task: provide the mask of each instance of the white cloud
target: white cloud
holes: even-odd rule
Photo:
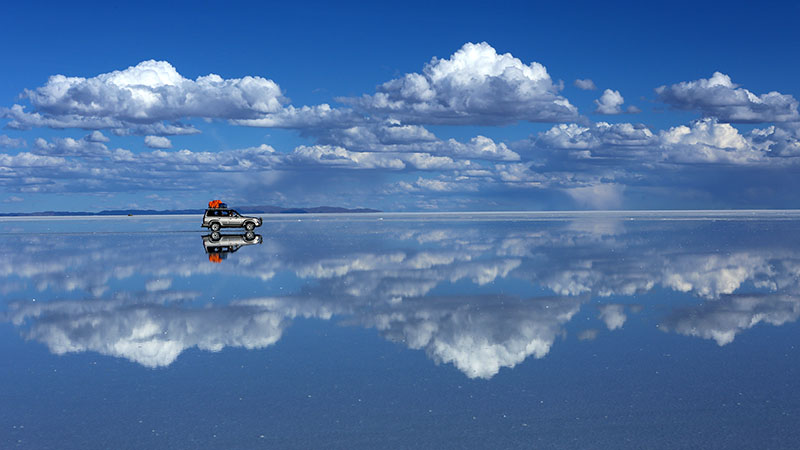
[[[19,168],[42,167],[64,167],[67,162],[66,158],[52,156],[40,155],[28,152],[22,152],[15,155],[4,154],[0,153],[0,165],[4,168]]]
[[[405,163],[400,159],[395,156],[383,153],[361,152],[353,152],[341,147],[322,145],[316,145],[312,146],[300,146],[294,149],[291,155],[293,161],[319,164],[320,165],[350,168],[369,169],[379,168],[399,170],[406,167]]]
[[[161,122],[151,123],[142,123],[128,122],[107,117],[89,117],[72,114],[68,114],[56,116],[50,115],[44,115],[37,112],[31,113],[26,112],[24,107],[20,105],[14,105],[10,108],[0,108],[0,117],[12,120],[6,126],[12,129],[28,130],[34,127],[47,127],[57,129],[79,128],[88,130],[109,129],[116,135],[122,136],[131,134],[144,135],[148,134],[161,135],[180,135],[197,134],[201,131],[191,125],[178,122],[165,123]]]
[[[658,140],[651,130],[645,126],[640,124],[623,123],[611,124],[604,122],[600,122],[586,126],[571,123],[555,125],[547,131],[539,134],[535,142],[536,146],[543,148],[574,150],[592,150],[584,155],[591,156],[609,156],[614,153],[618,153],[618,156],[631,157],[631,149],[637,147],[641,148],[656,145]]]
[[[663,153],[663,158],[667,161],[685,163],[719,163],[742,164],[759,162],[764,159],[764,153],[753,146],[748,141],[737,129],[726,123],[718,123],[715,119],[707,118],[692,123],[690,127],[684,126],[674,127],[660,133],[661,146]]]
[[[614,330],[622,327],[625,322],[627,317],[624,311],[624,306],[619,304],[606,304],[597,308],[600,310],[599,319],[603,320],[609,330]]]
[[[716,71],[709,79],[701,79],[693,81],[682,82],[667,86],[661,86],[656,89],[659,100],[681,110],[696,110],[707,116],[715,117],[722,122],[749,123],[799,121],[800,117],[798,113],[798,101],[790,95],[773,92],[757,95],[733,83],[728,75]]]
[[[0,135],[0,148],[16,148],[25,147],[27,144],[25,140],[20,138],[12,138],[4,134]]]
[[[512,368],[529,357],[542,358],[548,354],[557,337],[562,334],[562,325],[570,320],[580,307],[580,301],[575,299],[528,299],[519,303],[511,299],[503,306],[475,296],[471,304],[480,304],[480,309],[463,304],[460,308],[448,307],[448,301],[438,302],[423,298],[403,302],[389,314],[368,314],[360,317],[363,324],[377,328],[389,339],[404,342],[411,349],[423,349],[435,362],[452,364],[470,378],[490,378],[497,374],[502,367]]]
[[[761,323],[766,323],[776,326],[797,321],[800,316],[800,303],[796,296],[777,295],[749,296],[730,295],[715,301],[705,303],[701,306],[677,311],[659,327],[664,331],[673,331],[680,334],[714,340],[720,347],[732,343],[736,335]]]
[[[382,169],[399,170],[409,167],[421,170],[452,170],[469,168],[472,163],[468,160],[457,161],[447,156],[436,156],[428,153],[358,152],[349,150],[342,147],[326,145],[315,145],[313,146],[298,146],[286,159],[287,164],[315,164],[342,168],[365,169]]]
[[[34,141],[33,152],[39,154],[55,156],[74,156],[90,158],[96,158],[111,155],[105,144],[88,140],[88,135],[86,138],[78,140],[71,138],[54,138],[49,142],[42,138],[38,138]]]
[[[143,301],[112,300],[58,301],[39,306],[23,305],[14,314],[14,323],[36,318],[47,318],[34,322],[25,333],[26,337],[42,342],[55,354],[91,351],[106,355],[124,358],[147,367],[162,367],[170,365],[186,349],[196,347],[202,350],[217,352],[228,346],[252,349],[270,346],[279,340],[288,322],[283,314],[273,312],[264,306],[238,305],[210,308],[186,309],[151,298]],[[170,298],[166,293],[158,292],[160,298]]]
[[[154,279],[146,282],[145,287],[148,292],[164,291],[170,288],[172,284],[172,278],[160,278]]]
[[[283,99],[280,89],[273,81],[259,77],[224,79],[214,74],[199,77],[195,80],[186,79],[178,73],[172,65],[165,61],[148,60],[124,70],[101,74],[92,78],[52,76],[44,86],[31,90],[26,90],[25,94],[37,110],[58,116],[68,114],[90,117],[109,117],[122,120],[148,123],[163,120],[175,120],[186,117],[229,118],[248,118],[280,110]]]
[[[256,76],[226,79],[214,74],[199,77],[194,80],[183,78],[169,62],[148,60],[126,69],[102,74],[89,78],[54,75],[42,86],[23,93],[36,111],[31,114],[26,113],[19,104],[4,112],[4,116],[13,120],[10,126],[16,128],[28,128],[33,126],[70,127],[102,129],[113,128],[136,130],[136,124],[149,125],[189,118],[252,119],[280,111],[285,100],[278,85],[271,80]],[[154,132],[149,134],[167,134]]]
[[[103,133],[98,130],[93,130],[86,138],[87,141],[93,142],[106,143],[110,142],[110,139],[104,135],[103,134]]]
[[[599,331],[595,329],[588,329],[583,331],[578,334],[578,339],[582,341],[588,341],[596,339],[599,333]]]
[[[603,93],[600,98],[594,101],[597,106],[595,112],[601,114],[606,114],[610,115],[622,113],[621,105],[624,103],[624,99],[618,91],[607,89]]]
[[[471,158],[490,161],[516,161],[520,159],[520,155],[513,151],[504,143],[496,142],[489,138],[481,135],[476,136],[465,142],[461,142],[455,139],[440,140],[432,133],[424,127],[417,125],[403,125],[396,121],[389,121],[379,124],[372,124],[349,127],[320,130],[315,130],[320,133],[317,137],[321,144],[345,147],[350,150],[372,152],[417,153],[426,153],[436,156],[448,156],[458,159]]]
[[[545,67],[535,61],[527,65],[510,54],[498,54],[492,46],[484,42],[479,44],[467,43],[448,59],[433,58],[424,68],[422,73],[410,73],[401,78],[389,81],[379,86],[377,94],[360,97],[339,99],[371,113],[386,114],[408,123],[459,124],[507,124],[522,120],[537,122],[568,120],[577,118],[577,109],[566,99],[558,94],[559,86],[553,83]]]
[[[365,122],[365,117],[347,108],[332,108],[327,104],[297,107],[289,105],[275,112],[266,114],[259,118],[231,120],[233,124],[256,127],[302,129],[321,129],[350,127]]]
[[[168,137],[149,135],[144,137],[144,141],[145,145],[150,148],[161,149],[167,149],[172,147],[172,143]]]
[[[588,79],[577,79],[574,81],[574,85],[580,89],[583,90],[596,90],[597,88],[593,80],[586,78]]]
[[[773,126],[762,129],[753,129],[749,136],[749,140],[754,147],[765,152],[767,156],[776,157],[795,157],[800,156],[800,126],[795,130]]]
[[[412,182],[401,181],[396,184],[394,191],[405,192],[418,192],[427,191],[443,193],[446,192],[476,192],[480,187],[475,183],[453,180],[443,176],[435,179],[419,177],[416,181]]]

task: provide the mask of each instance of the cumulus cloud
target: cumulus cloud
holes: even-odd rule
[[[681,82],[676,84],[660,86],[656,90],[659,100],[677,109],[700,111],[703,115],[717,118],[720,122],[747,123],[776,122],[799,121],[800,117],[798,113],[798,102],[793,96],[773,91],[762,95],[755,94],[733,83],[728,75],[716,71],[710,78]]]
[[[306,129],[313,130],[317,129],[344,128],[350,127],[369,121],[366,117],[348,108],[333,108],[327,104],[297,107],[289,105],[275,112],[266,114],[261,117],[252,119],[239,119],[231,120],[231,123],[239,125],[257,127],[299,129]]]
[[[605,323],[607,328],[612,331],[616,329],[621,328],[627,319],[627,317],[624,311],[624,306],[619,304],[606,304],[598,308],[600,312],[599,317]]]
[[[401,153],[359,152],[351,151],[342,147],[325,145],[316,145],[314,146],[301,146],[296,148],[286,160],[291,164],[314,164],[324,166],[331,166],[343,168],[366,169],[382,169],[399,170],[409,167],[420,170],[452,170],[469,168],[472,163],[468,160],[455,160],[447,156],[438,156],[427,153]]]
[[[6,126],[11,129],[26,130],[36,127],[45,127],[57,129],[79,128],[88,130],[97,129],[109,129],[116,135],[122,136],[131,134],[142,135],[150,134],[159,135],[182,135],[197,134],[201,131],[191,125],[176,121],[168,123],[161,122],[153,123],[144,123],[128,122],[108,117],[87,117],[74,114],[68,114],[56,116],[41,114],[37,112],[31,113],[25,111],[25,107],[18,105],[14,105],[10,108],[0,108],[0,117],[11,120]]]
[[[128,129],[133,124],[151,125],[165,121],[174,122],[184,118],[251,119],[279,111],[286,100],[277,84],[271,80],[256,76],[246,76],[242,78],[225,79],[213,73],[193,80],[185,78],[168,62],[149,60],[130,67],[89,78],[58,75],[51,76],[45,85],[23,92],[36,112],[28,114],[18,104],[4,112],[4,116],[12,119],[11,127],[50,126],[56,128],[76,127],[102,129],[113,128]]]
[[[771,126],[764,129],[756,129],[752,130],[749,136],[749,140],[752,145],[759,150],[764,151],[767,156],[774,157],[793,157],[800,156],[800,127],[794,129]]]
[[[607,89],[603,93],[600,98],[594,101],[597,106],[595,112],[601,114],[606,114],[610,115],[623,113],[621,106],[624,102],[624,99],[618,91]]]
[[[48,141],[42,138],[38,138],[34,141],[33,152],[39,154],[57,156],[75,156],[93,158],[111,155],[110,152],[104,144],[92,141],[86,138],[77,140],[72,138],[55,138],[48,142]]]
[[[361,318],[367,326],[374,326],[390,339],[405,342],[411,349],[422,349],[436,362],[452,364],[470,378],[490,378],[497,374],[502,367],[512,368],[529,357],[542,358],[548,354],[554,342],[562,333],[562,325],[570,320],[580,307],[580,301],[573,299],[528,299],[523,303],[510,298],[504,305],[476,297],[471,300],[481,305],[480,309],[463,305],[460,309],[447,306],[455,306],[446,299],[435,301],[425,301],[403,302],[402,307],[392,314],[377,314]]]
[[[167,149],[172,147],[172,143],[170,139],[166,137],[160,136],[149,135],[144,138],[144,142],[146,146],[150,148],[161,149]]]
[[[680,334],[714,340],[720,347],[732,343],[736,335],[761,323],[765,323],[777,326],[790,322],[795,322],[800,316],[800,301],[796,296],[776,295],[731,295],[718,300],[705,303],[699,307],[679,310],[672,314],[660,327],[663,331],[673,331]]]
[[[353,152],[341,147],[322,145],[316,145],[312,146],[301,146],[296,148],[292,153],[293,160],[297,162],[309,162],[321,165],[367,169],[371,169],[378,168],[400,170],[406,167],[404,161],[392,155],[379,153],[367,152]]]
[[[640,124],[622,123],[612,124],[605,122],[600,122],[584,126],[573,123],[556,125],[545,132],[540,133],[534,140],[534,144],[537,148],[567,151],[566,155],[574,159],[611,158],[617,158],[650,162],[657,157],[658,153],[652,150],[658,146],[658,138],[647,126]]]
[[[764,153],[752,145],[737,129],[726,123],[718,123],[716,119],[706,118],[694,122],[689,126],[683,126],[673,127],[660,133],[661,146],[663,150],[663,156],[666,161],[685,163],[720,163],[743,164],[763,161]]]
[[[417,125],[406,125],[394,120],[389,120],[383,123],[359,125],[347,128],[339,128],[316,130],[316,137],[321,144],[339,146],[352,150],[370,152],[380,152],[427,153],[438,156],[448,156],[459,159],[470,158],[492,161],[516,161],[520,159],[519,155],[502,142],[497,142],[487,137],[480,135],[474,137],[465,142],[454,139],[441,140],[424,127]]]
[[[110,139],[104,135],[103,134],[103,133],[98,130],[93,130],[86,138],[87,141],[93,142],[106,143],[110,142]]]
[[[433,361],[454,366],[470,378],[488,378],[527,359],[546,357],[564,333],[564,327],[591,298],[648,293],[657,286],[708,300],[701,307],[677,310],[663,322],[662,329],[729,343],[735,335],[759,323],[781,324],[796,320],[800,311],[796,297],[800,264],[793,248],[749,232],[752,226],[732,222],[723,227],[731,233],[686,233],[697,225],[662,219],[696,215],[637,215],[655,220],[623,220],[631,215],[557,214],[531,216],[511,215],[487,228],[485,215],[459,215],[459,222],[387,220],[376,228],[373,221],[355,221],[342,225],[337,219],[313,227],[276,227],[276,235],[212,268],[185,255],[203,255],[199,241],[168,234],[131,235],[129,240],[101,233],[80,241],[81,251],[76,252],[74,235],[26,235],[8,242],[5,248],[17,257],[0,261],[0,276],[22,280],[17,292],[33,289],[48,295],[70,292],[69,298],[91,297],[80,301],[61,300],[12,302],[0,318],[18,325],[24,336],[44,342],[55,353],[93,351],[128,359],[152,368],[171,364],[187,347],[215,351],[228,347],[263,348],[277,341],[294,317],[343,318],[349,323],[374,328],[388,339],[425,352]],[[278,271],[289,272],[303,280],[302,295],[251,299],[201,306],[204,294],[176,291],[170,279],[206,279],[211,273],[258,279]],[[507,277],[556,292],[557,297],[520,298],[509,295],[483,295],[466,290],[455,296],[436,296],[437,287],[467,281],[490,290],[492,284]],[[637,309],[612,302],[598,306],[599,317],[608,329],[619,329]],[[321,253],[309,236],[328,237],[343,225],[349,233],[368,233],[371,238],[332,246]],[[745,287],[770,294],[735,295]],[[777,233],[791,232],[789,224],[772,224]],[[583,340],[598,336],[595,329],[578,335]],[[382,249],[375,247],[373,238],[393,245]],[[533,227],[517,221],[545,219]],[[147,249],[151,258],[141,259],[141,249]],[[106,296],[102,290],[126,288]],[[719,255],[722,244],[731,256]],[[138,284],[140,291],[128,291]]]
[[[0,148],[16,148],[25,147],[27,144],[25,140],[20,138],[12,138],[4,134],[0,135]]]
[[[593,80],[586,78],[588,79],[577,79],[574,81],[574,85],[578,88],[582,90],[596,90],[597,88]]]
[[[217,352],[228,346],[252,349],[270,346],[279,340],[288,322],[283,315],[258,306],[242,305],[196,309],[187,309],[175,304],[166,303],[161,299],[168,296],[161,294],[160,298],[147,301],[116,300],[58,301],[39,306],[15,304],[11,313],[14,322],[20,324],[30,319],[37,319],[25,333],[27,338],[37,340],[47,345],[51,352],[58,354],[92,351],[105,355],[121,357],[150,368],[169,366],[186,349],[196,347],[202,350]]]
[[[568,120],[577,118],[577,109],[566,99],[558,94],[560,87],[553,82],[544,66],[536,62],[526,64],[509,54],[498,54],[492,46],[484,42],[479,44],[467,43],[447,59],[434,58],[423,69],[422,73],[410,73],[401,78],[389,81],[379,86],[376,94],[355,98],[344,98],[339,100],[371,113],[386,114],[408,123],[457,124],[507,124],[522,120],[536,122]]]
[[[713,118],[706,118],[655,133],[642,124],[623,123],[611,124],[603,122],[586,125],[572,123],[556,125],[532,139],[530,145],[538,149],[549,150],[546,154],[549,165],[559,167],[559,160],[569,159],[565,170],[577,171],[582,168],[577,163],[593,160],[617,160],[627,170],[645,169],[663,163],[737,165],[755,165],[765,167],[782,167],[793,163],[791,158],[800,154],[800,138],[797,132],[790,128],[773,126],[763,129],[756,129],[744,134],[730,124],[720,122]],[[592,170],[600,170],[599,166],[587,166]]]

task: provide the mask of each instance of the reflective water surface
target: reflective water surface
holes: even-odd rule
[[[0,266],[0,448],[795,448],[800,438],[800,361],[797,320],[800,315],[800,214],[793,212],[755,213],[602,213],[397,215],[393,214],[270,216],[256,233],[204,233],[198,217],[0,219],[3,254]]]

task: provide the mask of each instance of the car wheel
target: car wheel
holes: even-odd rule
[[[247,241],[251,241],[255,239],[255,233],[251,231],[249,231],[245,234],[245,238]]]
[[[211,240],[216,241],[220,240],[221,236],[221,234],[220,233],[215,231],[211,233]]]
[[[210,226],[211,230],[214,231],[219,231],[221,227],[220,223],[216,222],[213,222]]]
[[[252,222],[246,222],[245,225],[245,229],[249,231],[250,231],[254,230],[255,226],[256,225]]]

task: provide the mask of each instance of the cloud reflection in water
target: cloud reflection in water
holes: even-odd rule
[[[294,318],[333,319],[375,329],[386,338],[423,351],[437,363],[452,364],[470,378],[492,378],[502,367],[513,367],[530,357],[544,358],[587,302],[599,302],[593,316],[616,333],[651,299],[666,292],[681,298],[659,324],[662,330],[714,340],[720,345],[730,344],[738,334],[762,322],[777,326],[798,320],[800,305],[797,295],[800,265],[790,239],[784,239],[792,225],[775,221],[773,234],[753,234],[749,223],[671,222],[579,218],[572,221],[528,222],[383,222],[377,232],[371,222],[280,224],[265,235],[264,244],[243,250],[222,264],[208,264],[195,236],[148,235],[96,236],[85,240],[62,236],[23,236],[11,244],[14,256],[0,263],[0,274],[10,295],[20,299],[9,303],[2,317],[20,327],[24,337],[44,343],[56,354],[87,351],[125,358],[148,367],[167,367],[188,347],[217,352],[225,347],[264,348],[276,343]],[[241,283],[272,288],[288,276],[297,286],[281,295],[248,295]],[[578,329],[575,336],[582,341],[596,339],[599,329]],[[61,300],[64,292],[81,293],[84,300]],[[220,284],[213,299],[202,287]],[[38,303],[24,298],[31,292],[38,293]]]

